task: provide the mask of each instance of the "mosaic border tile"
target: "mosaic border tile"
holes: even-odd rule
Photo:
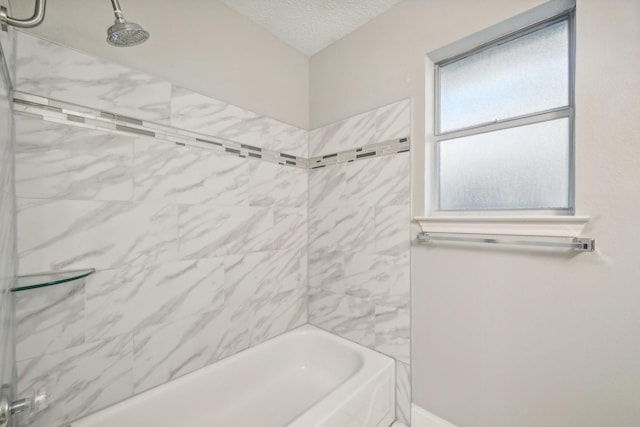
[[[335,164],[353,162],[353,161],[362,160],[374,157],[379,157],[384,155],[397,154],[410,151],[410,139],[405,137],[372,144],[335,153],[312,157],[309,160],[309,169],[316,169]]]
[[[410,150],[410,138],[406,137],[377,143],[342,151],[309,158],[304,158],[286,153],[268,150],[263,148],[153,122],[145,121],[123,115],[103,111],[84,106],[64,102],[16,91],[14,95],[14,110],[23,115],[47,121],[121,134],[152,138],[157,140],[171,142],[183,146],[192,146],[246,158],[265,161],[291,167],[295,167],[307,170],[320,168],[335,164],[351,162],[386,155],[403,153]]]

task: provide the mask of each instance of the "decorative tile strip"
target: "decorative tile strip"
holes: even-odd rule
[[[53,100],[20,92],[14,92],[14,108],[16,112],[43,120],[138,137],[147,137],[162,141],[170,142],[183,146],[192,146],[240,157],[266,161],[287,166],[308,169],[308,160],[287,154],[268,150],[254,146],[172,127],[167,125],[144,121],[134,118],[77,105]]]
[[[381,156],[402,153],[410,150],[410,139],[406,137],[368,145],[343,151],[313,157],[309,159],[309,169],[315,169],[336,164],[368,159]]]
[[[47,121],[139,137],[147,137],[174,143],[181,146],[192,146],[215,151],[244,158],[260,160],[303,169],[314,169],[336,164],[406,152],[410,150],[409,137],[396,139],[314,157],[309,159],[270,150],[213,136],[185,130],[154,122],[148,122],[122,115],[112,113],[20,92],[14,92],[14,110],[21,114]]]

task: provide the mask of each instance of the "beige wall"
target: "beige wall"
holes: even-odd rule
[[[215,0],[164,1],[152,0],[122,0],[121,4],[126,18],[142,25],[151,33],[151,38],[143,45],[131,48],[115,48],[106,43],[106,29],[113,24],[113,12],[109,0],[54,0],[48,2],[46,18],[42,25],[30,31],[52,41],[96,55],[155,75],[178,85],[303,128],[308,128],[308,75],[309,59],[235,11]],[[32,13],[33,1],[11,0],[15,16],[27,16]],[[201,52],[200,56],[194,56],[193,51]]]
[[[640,308],[640,266],[636,241],[640,236],[640,137],[640,77],[640,3],[636,0],[577,0],[577,93],[576,97],[577,213],[593,217],[585,233],[598,239],[597,253],[581,255],[466,246],[414,246],[412,256],[412,321],[413,399],[417,404],[461,427],[589,427],[614,426],[637,427],[640,423]],[[408,96],[413,98],[414,213],[421,211],[425,97],[425,53],[542,3],[538,1],[489,0],[484,1],[406,0],[387,13],[312,58],[310,86],[311,128]]]

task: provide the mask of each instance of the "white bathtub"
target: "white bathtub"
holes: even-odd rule
[[[231,357],[69,424],[74,427],[139,427],[143,426],[170,427],[389,427],[395,419],[395,371],[393,359],[311,326],[306,325]]]

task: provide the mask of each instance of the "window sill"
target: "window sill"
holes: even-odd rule
[[[433,216],[429,217],[418,217],[414,218],[424,232],[445,233],[486,234],[537,236],[579,237],[590,220],[590,216],[467,216]]]

